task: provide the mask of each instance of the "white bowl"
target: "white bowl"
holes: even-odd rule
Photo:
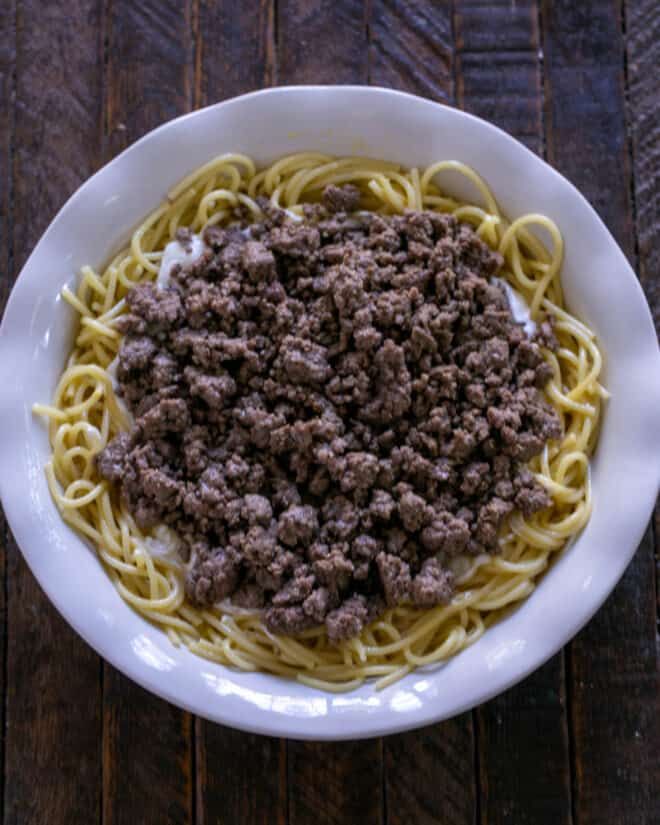
[[[256,92],[179,118],[148,134],[87,181],[62,208],[29,258],[10,297],[0,333],[0,413],[1,495],[10,527],[32,571],[58,610],[89,644],[123,673],[154,693],[201,716],[245,730],[295,738],[336,739],[380,735],[427,724],[460,713],[514,684],[548,659],[586,623],[617,583],[643,535],[657,494],[660,476],[660,355],[650,313],[632,269],[596,213],[571,184],[514,139],[488,123],[457,110],[402,93],[366,87],[293,87]],[[361,154],[421,167],[439,159],[458,159],[474,167],[487,180],[506,215],[512,218],[527,212],[544,212],[556,221],[565,239],[566,253],[562,276],[568,306],[596,330],[607,356],[606,385],[612,393],[592,469],[594,511],[587,528],[545,576],[532,596],[517,611],[440,669],[415,672],[380,693],[370,683],[347,695],[334,695],[265,674],[236,672],[172,647],[164,634],[132,611],[118,595],[93,551],[62,521],[49,495],[43,468],[50,453],[45,426],[30,413],[33,401],[49,402],[72,341],[74,316],[59,296],[63,284],[74,284],[82,264],[102,265],[147,212],[163,200],[170,186],[221,151],[243,151],[263,165],[284,154],[309,149],[340,155]]]

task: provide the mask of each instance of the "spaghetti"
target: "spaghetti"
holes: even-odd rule
[[[586,524],[592,508],[588,461],[596,440],[602,400],[608,395],[598,381],[603,360],[592,331],[565,310],[559,275],[563,252],[562,237],[553,221],[541,214],[527,214],[510,223],[501,213],[491,192],[474,170],[456,161],[440,161],[421,172],[378,160],[330,157],[312,152],[286,156],[259,172],[249,158],[239,154],[221,155],[190,175],[170,192],[167,200],[135,230],[129,246],[117,254],[101,274],[86,265],[76,292],[64,289],[63,296],[81,316],[75,344],[50,405],[35,405],[34,411],[49,418],[52,458],[45,467],[50,491],[65,521],[92,543],[122,598],[143,616],[162,628],[173,642],[211,660],[245,670],[260,670],[289,677],[326,690],[348,690],[375,676],[377,688],[390,684],[416,667],[442,662],[478,639],[487,627],[531,593],[553,556]],[[455,565],[457,591],[449,604],[423,610],[404,605],[392,608],[355,638],[331,645],[323,627],[313,628],[294,638],[274,635],[263,626],[259,613],[223,603],[210,609],[198,609],[185,600],[183,566],[167,527],[157,528],[151,537],[140,530],[112,487],[99,476],[94,459],[116,433],[129,427],[127,411],[115,394],[112,368],[122,337],[115,325],[125,310],[125,294],[138,283],[157,278],[164,249],[182,226],[197,234],[207,226],[231,221],[238,207],[260,219],[259,195],[289,212],[292,219],[302,215],[303,203],[318,201],[325,185],[345,183],[360,187],[362,208],[389,214],[424,209],[450,213],[472,226],[482,240],[505,257],[501,277],[525,298],[533,320],[553,314],[559,349],[543,353],[554,371],[545,394],[562,419],[565,434],[530,462],[530,469],[552,497],[552,506],[528,519],[515,512],[499,537],[500,554],[458,558]],[[459,202],[442,191],[440,180],[446,171],[463,174],[479,191],[481,204]],[[531,230],[544,229],[553,241],[550,252]]]

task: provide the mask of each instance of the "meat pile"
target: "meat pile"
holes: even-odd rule
[[[263,609],[263,623],[274,633],[293,634],[324,622],[331,641],[352,637],[389,605],[407,603],[427,607],[448,601],[453,593],[448,561],[457,555],[497,551],[498,529],[514,508],[529,516],[551,502],[524,465],[563,430],[559,418],[538,392],[553,374],[538,345],[557,346],[548,321],[531,341],[512,318],[503,288],[491,279],[502,262],[469,228],[449,216],[424,211],[392,216],[359,212],[359,191],[348,186],[326,188],[322,204],[307,206],[301,222],[263,203],[264,221],[248,226],[246,219],[227,228],[209,227],[204,234],[206,249],[195,263],[174,267],[166,289],[143,283],[128,293],[117,375],[120,393],[136,418],[130,432],[118,435],[96,459],[101,476],[114,483],[141,529],[165,523],[176,531],[186,549],[188,598],[206,607],[229,597],[234,605]]]

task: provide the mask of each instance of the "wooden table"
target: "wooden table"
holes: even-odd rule
[[[1,302],[37,239],[62,203],[93,171],[149,129],[185,111],[262,86],[299,83],[371,83],[412,91],[490,118],[546,158],[579,187],[594,204],[637,271],[657,314],[660,310],[660,95],[660,5],[654,0],[457,0],[453,3],[409,0],[186,0],[3,0],[0,12]],[[649,528],[630,568],[605,607],[569,646],[525,682],[469,714],[419,731],[380,740],[327,745],[281,741],[243,734],[196,719],[145,693],[97,657],[56,614],[29,573],[4,523],[0,523],[0,605],[5,629],[0,650],[0,689],[3,693],[2,808],[5,825],[216,823],[404,825],[483,823],[579,825],[660,824],[660,714],[653,525]]]

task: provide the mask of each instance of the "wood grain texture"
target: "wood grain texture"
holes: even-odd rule
[[[391,825],[434,825],[439,822],[445,825],[467,825],[475,822],[476,813],[477,781],[474,770],[474,734],[471,714],[465,714],[457,718],[412,732],[389,737],[384,740],[386,775],[387,822]]]
[[[137,822],[152,822],[166,825],[182,825],[193,822],[193,748],[191,716],[148,693],[127,679],[108,664],[103,665],[103,825],[132,825]],[[115,0],[109,6],[110,12],[106,21],[107,65],[105,83],[105,112],[104,157],[107,161],[122,148],[162,122],[189,110],[191,105],[193,64],[190,3],[142,2],[138,4],[124,0]]]
[[[0,188],[0,248],[2,252],[0,259],[0,318],[4,309],[12,281],[11,275],[13,268],[12,203],[13,191],[11,171],[11,164],[14,134],[14,120],[16,37],[16,12],[14,0],[6,4],[4,14],[0,16],[0,168],[2,172]],[[6,647],[7,643],[6,566],[9,533],[3,511],[0,506],[0,698],[1,702],[0,713],[0,818],[4,809],[5,773],[5,743]]]
[[[287,792],[286,785],[286,743],[282,740],[245,734],[197,718],[196,724],[196,803],[197,825],[231,825],[244,822],[283,825],[286,821]],[[196,103],[204,105],[274,83],[276,64],[273,0],[253,0],[243,5],[243,13],[236,15],[236,5],[230,0],[207,2],[201,0],[195,23],[196,39],[195,81]]]
[[[508,131],[534,151],[540,153],[542,149],[542,133],[541,78],[539,67],[538,9],[535,0],[522,0],[513,4],[507,0],[485,3],[468,0],[456,0],[454,22],[456,42],[456,69],[457,101],[462,108],[487,119]]]
[[[242,4],[242,14],[236,14],[236,6],[231,0],[222,2],[201,0],[195,22],[196,44],[196,56],[195,107],[206,105],[266,86],[274,85],[276,74],[274,0],[252,0]]]
[[[563,655],[559,654],[521,683],[477,709],[480,754],[481,822],[490,825],[514,823],[518,825],[571,825],[571,784],[564,666]]]
[[[286,741],[248,734],[197,719],[197,825],[234,825],[242,822],[251,825],[287,825],[287,813]]]
[[[362,0],[280,0],[277,4],[277,46],[278,84],[341,84],[366,82],[368,71],[367,30],[367,4]]]
[[[660,699],[655,623],[652,537],[648,531],[636,556],[612,597],[570,646],[568,660],[571,715],[574,755],[574,814],[579,825],[602,822],[603,812],[616,825],[644,825],[660,821],[659,783]],[[549,100],[547,142],[549,159],[583,191],[600,213],[629,258],[633,260],[633,240],[630,163],[624,123],[624,71],[620,5],[615,2],[548,2],[543,9],[545,40],[545,85]]]
[[[0,18],[0,167],[2,175],[0,189],[0,247],[2,254],[0,261],[0,317],[11,287],[11,271],[13,263],[12,232],[12,209],[13,191],[11,170],[14,138],[15,73],[16,67],[16,14],[15,1],[11,0],[6,5]]]
[[[38,239],[63,203],[99,165],[100,99],[102,65],[98,58],[101,47],[101,0],[73,0],[65,5],[57,3],[47,5],[23,0],[18,6],[15,104],[13,154],[13,217],[14,275],[18,273]],[[69,49],[72,38],[76,40],[77,49]]]
[[[547,152],[549,161],[581,189],[601,216],[630,260],[633,253],[633,231],[630,192],[631,172],[625,130],[623,48],[621,28],[621,11],[617,0],[586,0],[578,4],[568,0],[543,0]]]
[[[288,753],[289,825],[368,825],[382,825],[384,813],[384,802],[382,784],[382,740],[364,740],[335,743],[288,742]]]
[[[100,814],[100,666],[98,657],[70,629],[46,599],[10,538],[7,559],[7,656],[6,747],[4,817],[5,825],[41,825],[46,822],[97,822]],[[13,264],[8,275],[10,283],[60,205],[99,164],[98,129],[101,77],[98,63],[100,6],[93,0],[73,0],[67,6],[25,2],[19,4],[16,22],[16,57],[14,151],[12,160]],[[67,48],[74,39],[76,49]]]
[[[195,726],[196,760],[195,782],[197,825],[231,825],[242,822],[269,825],[285,825],[287,808],[286,741],[251,735],[198,719]]]
[[[633,156],[639,274],[654,316],[656,329],[660,330],[660,98],[657,76],[660,72],[660,5],[654,0],[627,0],[625,6],[628,94]]]
[[[150,129],[189,110],[192,104],[194,71],[191,0],[180,2],[176,0],[111,0],[107,23],[107,64],[108,77],[105,104],[106,155],[113,156]]]
[[[8,542],[8,612],[6,744],[4,825],[42,825],[46,823],[85,823],[98,821],[100,815],[101,787],[100,769],[101,761],[100,663],[98,658],[54,610],[28,570],[11,536]]]
[[[103,825],[134,825],[138,822],[153,822],[159,825],[186,825],[193,822],[193,796],[192,717],[134,684],[109,665],[105,663],[103,686]]]
[[[654,542],[655,558],[656,586],[656,609],[658,624],[660,626],[660,498],[656,503],[653,521],[653,527],[652,534]]]
[[[660,100],[657,79],[660,68],[660,5],[652,0],[625,0],[627,72],[629,115],[633,162],[638,272],[656,325],[656,331],[660,332]],[[654,536],[656,571],[656,605],[658,621],[660,621],[660,500],[654,514]]]
[[[451,4],[447,3],[419,2],[415,0],[373,0],[369,20],[369,71],[370,83],[402,90],[421,95],[442,102],[448,102],[454,99],[453,78],[453,50]]]
[[[576,820],[582,825],[601,825],[603,811],[608,811],[609,821],[618,825],[654,825],[660,821],[660,700],[657,640],[654,632],[655,608],[653,597],[653,551],[651,535],[649,530],[624,578],[604,607],[572,643],[569,656],[572,717],[575,758],[575,802]]]

